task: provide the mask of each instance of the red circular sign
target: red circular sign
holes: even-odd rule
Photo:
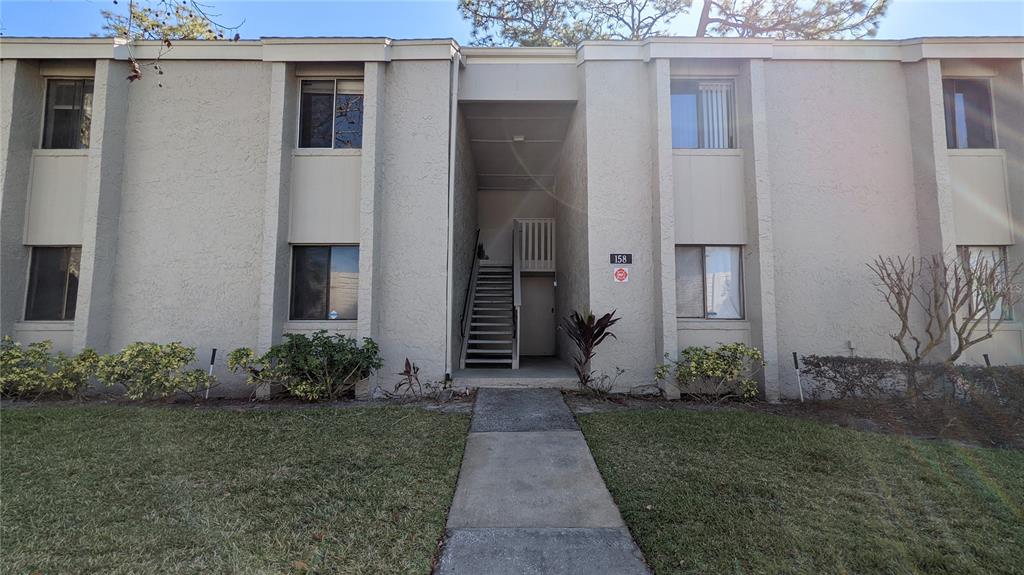
[[[621,282],[626,282],[628,279],[628,273],[627,269],[623,268],[617,268],[614,272],[614,277],[616,281]]]

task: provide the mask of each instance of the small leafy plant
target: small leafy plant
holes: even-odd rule
[[[590,311],[578,312],[574,311],[568,316],[562,319],[561,327],[577,347],[577,354],[573,359],[573,366],[578,379],[581,390],[593,390],[594,374],[591,368],[592,361],[596,354],[596,348],[608,337],[617,338],[609,329],[622,318],[615,318],[616,309],[598,318]]]
[[[667,362],[656,369],[656,378],[660,381],[671,379],[675,381],[682,393],[694,398],[711,398],[722,400],[738,397],[745,400],[753,399],[758,393],[757,384],[753,377],[764,364],[762,352],[756,348],[740,343],[723,344],[715,349],[704,346],[691,346],[682,350],[677,361],[666,355]]]
[[[367,377],[383,366],[378,345],[371,338],[364,338],[361,345],[357,340],[340,334],[329,335],[325,329],[308,336],[304,334],[286,334],[282,343],[271,347],[265,354],[258,356],[251,348],[239,348],[228,354],[228,367],[233,372],[244,372],[248,374],[248,383],[254,385],[280,384],[288,394],[309,401],[329,401],[351,396],[357,382]]]
[[[183,345],[179,342],[164,344],[145,342],[134,342],[117,353],[99,357],[96,376],[104,386],[122,385],[125,389],[125,394],[130,400],[164,398],[181,391],[190,395],[195,391],[211,387],[216,381],[201,369],[187,369],[196,359],[195,349]]]
[[[52,342],[48,341],[38,342],[23,346],[7,335],[0,342],[0,395],[21,398],[31,396],[55,395],[65,397],[80,397],[88,386],[90,379],[95,373],[99,357],[92,349],[86,349],[73,357],[60,352],[52,354]]]

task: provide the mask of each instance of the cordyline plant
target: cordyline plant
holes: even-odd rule
[[[573,366],[578,378],[581,389],[589,390],[595,378],[590,366],[597,346],[609,337],[616,338],[609,329],[622,318],[614,318],[616,310],[597,318],[590,310],[582,313],[575,311],[561,320],[561,327],[577,347],[577,356],[573,358]]]
[[[952,365],[970,347],[992,338],[1000,325],[1009,318],[1009,310],[1020,300],[1021,294],[1016,283],[1024,271],[1024,263],[1011,269],[1005,260],[982,257],[971,258],[967,253],[952,257],[940,254],[927,257],[878,257],[867,266],[876,276],[875,285],[899,323],[899,329],[890,335],[904,356],[908,369],[908,390],[912,395],[917,393],[916,373],[921,363],[948,341],[948,353],[941,356],[943,364]]]

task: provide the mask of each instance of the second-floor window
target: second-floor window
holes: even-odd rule
[[[943,93],[947,147],[951,149],[982,148],[995,148],[993,113],[990,80],[981,78],[963,79],[945,78],[943,82]]]
[[[676,79],[671,81],[671,116],[673,149],[715,149],[735,147],[734,122],[734,88],[731,80],[688,80]]]
[[[301,84],[299,130],[298,148],[315,148],[358,149],[362,146],[363,104],[362,81],[337,79],[335,80],[302,80]]]
[[[46,102],[42,148],[47,149],[81,149],[89,147],[93,91],[93,81],[88,79],[49,79],[46,86]]]

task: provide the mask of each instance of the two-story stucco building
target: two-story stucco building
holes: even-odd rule
[[[588,42],[577,48],[465,48],[450,40],[394,40],[382,38],[271,38],[237,42],[179,41],[160,58],[161,73],[144,66],[144,79],[129,83],[128,47],[108,39],[1,38],[0,43],[0,331],[25,342],[50,338],[58,349],[113,351],[133,341],[181,341],[206,358],[212,348],[269,347],[287,333],[322,329],[378,340],[386,361],[377,383],[393,387],[406,357],[421,367],[421,379],[476,383],[483,374],[558,382],[566,367],[537,357],[568,357],[573,350],[555,325],[573,309],[616,310],[623,318],[596,357],[595,368],[609,374],[621,367],[620,388],[649,382],[662,357],[689,345],[741,340],[764,350],[766,398],[796,395],[791,352],[895,357],[890,313],[874,289],[866,263],[878,255],[927,255],[950,249],[1024,260],[1024,38],[931,38],[900,41],[776,41],[764,39],[658,39],[640,42]],[[1024,306],[993,339],[972,349],[965,360],[1020,364],[1024,359]],[[157,43],[139,42],[131,50],[144,63],[161,51]]]

